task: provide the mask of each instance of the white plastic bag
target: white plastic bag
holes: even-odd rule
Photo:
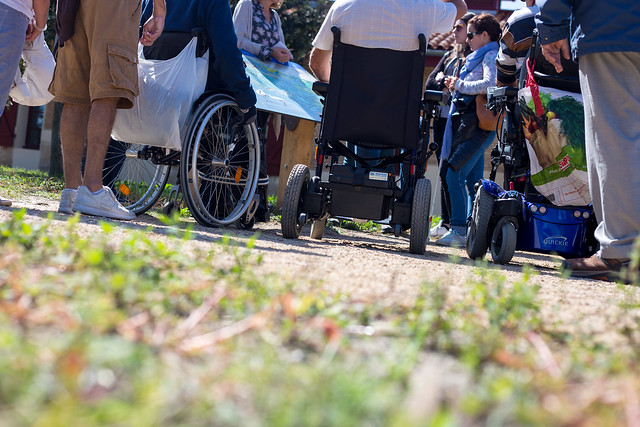
[[[22,54],[22,58],[25,68],[24,74],[21,75],[20,69],[17,70],[9,95],[16,103],[28,106],[40,106],[48,103],[55,97],[47,90],[52,80],[56,63],[52,54],[45,42],[43,33],[40,33],[34,41],[25,43]]]
[[[208,64],[208,51],[202,58],[196,58],[197,38],[193,38],[189,43],[176,57],[166,60],[148,60],[144,58],[141,44],[138,48],[138,64],[139,96],[135,98],[133,108],[117,111],[111,136],[115,139],[124,142],[163,147],[175,150],[181,150],[181,134],[195,100],[204,92],[207,78]]]

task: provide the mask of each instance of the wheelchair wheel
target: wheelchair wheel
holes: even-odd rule
[[[467,229],[466,251],[470,259],[482,259],[486,253],[489,246],[488,227],[493,211],[494,198],[480,184],[477,190],[472,209],[472,216]]]
[[[153,162],[154,158],[163,157],[169,153],[167,149],[117,141],[112,139],[106,152],[103,170],[103,181],[106,186],[110,187],[121,204],[126,208],[137,215],[142,214],[155,205],[165,188],[170,172],[171,166],[167,164],[158,164]]]
[[[510,221],[500,221],[494,230],[491,242],[491,251],[493,262],[499,264],[508,264],[514,255],[517,241],[517,233],[515,225]]]
[[[428,239],[431,193],[431,184],[428,179],[422,178],[416,182],[411,210],[410,253],[421,255],[425,253],[426,245]]]
[[[203,100],[192,115],[186,131],[180,163],[180,173],[181,185],[188,208],[199,224],[206,226],[225,226],[233,223],[240,219],[250,205],[257,187],[260,164],[260,144],[255,123],[239,128],[235,125],[240,119],[242,114],[232,97],[220,94],[214,94]]]
[[[308,188],[310,180],[310,174],[309,169],[306,165],[296,164],[289,175],[285,191],[281,214],[281,227],[284,238],[294,239],[299,237],[303,226],[300,222],[300,216],[302,213],[304,195]]]

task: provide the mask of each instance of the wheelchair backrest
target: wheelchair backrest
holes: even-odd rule
[[[526,61],[529,61],[531,57],[535,59],[534,77],[539,86],[551,87],[556,89],[579,93],[581,92],[578,73],[578,64],[571,60],[561,59],[563,70],[561,73],[557,73],[553,65],[551,65],[542,53],[539,33],[537,29],[534,29],[531,46]],[[523,86],[526,81],[526,62],[522,69],[522,76],[525,78],[520,78],[520,85]]]
[[[340,30],[336,27],[332,27],[334,38],[330,79],[323,116],[320,138],[328,140],[340,140],[370,146],[402,147],[412,149],[417,148],[419,139],[419,117],[422,89],[422,83],[425,64],[426,42],[424,35],[418,35],[420,49],[413,51],[400,51],[378,48],[365,48],[342,43],[340,39]]]
[[[194,37],[198,37],[198,44],[196,50],[196,57],[202,57],[208,48],[208,42],[205,32],[200,28],[194,28],[191,33],[185,32],[180,32],[164,31],[156,40],[153,45],[143,47],[143,54],[146,59],[161,60],[165,60],[173,58],[179,54],[192,39]]]

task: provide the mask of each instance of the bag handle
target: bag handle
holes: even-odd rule
[[[534,103],[535,113],[538,117],[542,116],[544,113],[543,107],[539,93],[539,87],[534,77],[534,72],[536,63],[535,58],[537,54],[539,46],[538,45],[538,30],[535,29],[532,36],[532,43],[529,50],[528,57],[525,62],[527,71],[526,84],[525,86],[530,88],[532,99]]]
[[[539,87],[536,81],[533,74],[535,66],[535,59],[531,58],[527,61],[527,79],[526,86],[530,88],[532,99],[534,103],[535,108],[535,112],[538,117],[542,116],[544,113],[542,102],[539,93]]]

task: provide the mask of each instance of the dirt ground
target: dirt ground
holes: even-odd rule
[[[605,339],[617,339],[609,331],[618,331],[620,311],[617,306],[631,293],[637,294],[639,288],[592,280],[564,279],[558,269],[562,259],[551,255],[517,252],[509,265],[501,266],[490,263],[480,266],[468,258],[464,250],[437,246],[432,242],[428,243],[426,253],[420,256],[409,253],[409,240],[407,236],[396,237],[375,233],[346,230],[336,231],[327,227],[323,240],[309,239],[309,227],[304,227],[302,236],[295,241],[282,238],[279,222],[259,223],[250,231],[233,228],[217,229],[202,227],[189,218],[185,218],[194,224],[192,246],[207,249],[226,234],[242,245],[258,233],[254,251],[263,255],[263,262],[259,268],[266,272],[278,273],[283,279],[306,283],[333,292],[345,293],[364,302],[378,300],[390,304],[411,304],[424,283],[442,282],[453,293],[466,291],[465,285],[482,267],[494,270],[505,277],[507,284],[525,280],[524,266],[528,264],[534,272],[528,279],[528,283],[539,285],[543,320],[555,325],[562,324],[567,332],[595,333]],[[14,201],[12,208],[0,208],[0,220],[6,220],[14,209],[27,208],[27,222],[44,221],[49,213],[54,213],[54,223],[66,221],[68,216],[55,212],[59,201],[39,198]],[[154,217],[143,215],[131,222],[113,221],[119,228],[115,236],[124,236],[131,229],[148,229],[159,239],[166,238],[167,227]],[[97,222],[102,218],[83,216],[79,224],[88,235],[101,232]]]

